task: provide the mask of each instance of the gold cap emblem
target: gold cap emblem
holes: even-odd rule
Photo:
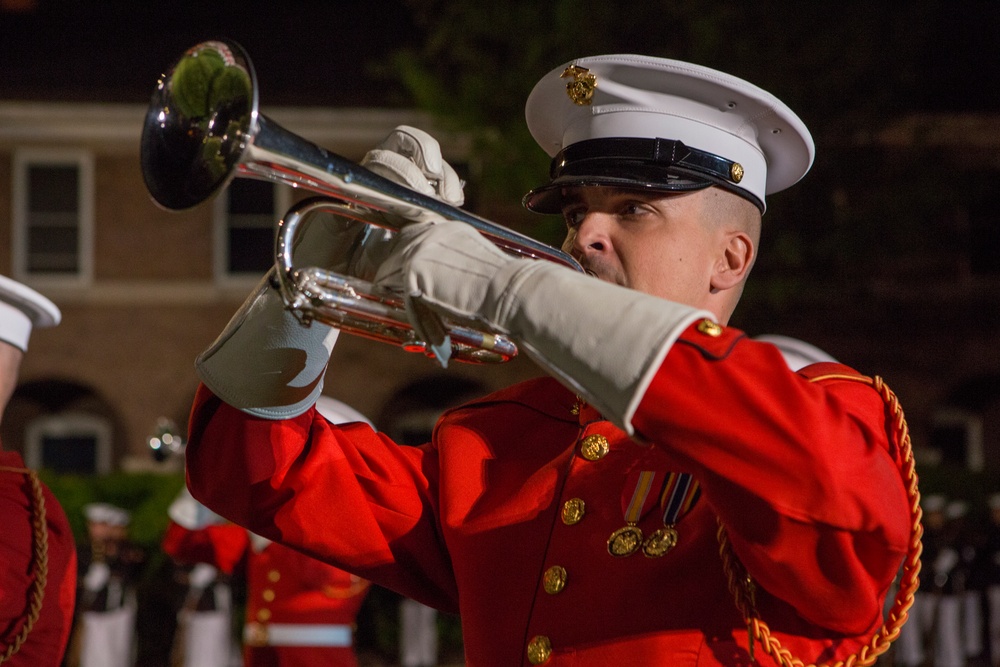
[[[589,69],[573,65],[566,68],[561,75],[561,78],[573,77],[566,85],[567,93],[569,97],[576,105],[582,106],[591,105],[593,94],[597,86],[597,79],[595,75],[591,73]]]

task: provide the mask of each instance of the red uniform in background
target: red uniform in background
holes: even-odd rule
[[[286,667],[324,665],[339,667],[356,667],[357,661],[353,646],[354,623],[368,588],[366,581],[286,547],[260,538],[233,524],[212,525],[191,531],[171,521],[163,542],[164,551],[179,563],[209,563],[228,575],[245,559],[247,583],[247,601],[246,622],[243,640],[245,664],[252,667]]]
[[[77,575],[77,556],[75,540],[64,511],[51,491],[27,468],[20,453],[3,451],[0,446],[0,516],[3,522],[0,531],[0,663],[38,667],[60,664],[66,650],[74,618]],[[0,275],[0,418],[5,413],[18,381],[21,363],[34,328],[53,327],[61,321],[61,312],[54,303],[28,286]]]
[[[0,571],[0,658],[4,655],[18,636],[31,614],[31,588],[34,581],[38,552],[36,548],[32,522],[39,509],[22,458],[18,453],[0,451],[0,516],[4,517],[3,529],[0,533],[0,560],[4,565]],[[49,489],[42,485],[47,532],[47,578],[41,607],[28,638],[5,664],[39,667],[59,664],[65,651],[73,621],[77,575],[77,559],[75,541],[65,513]]]
[[[296,418],[278,421],[253,417],[223,403],[203,387],[196,398],[187,453],[188,484],[193,495],[227,518],[442,610],[461,614],[469,665],[607,665],[611,664],[750,665],[747,629],[727,587],[716,536],[717,519],[726,525],[733,550],[756,582],[756,610],[792,654],[814,662],[831,662],[857,650],[882,623],[882,601],[908,548],[909,510],[882,397],[840,364],[816,364],[796,374],[788,370],[777,348],[748,340],[738,329],[691,326],[669,350],[632,420],[638,436],[629,437],[551,378],[529,381],[448,412],[438,424],[430,444],[403,448],[364,424],[334,426],[311,410]],[[772,664],[758,645],[755,659]]]

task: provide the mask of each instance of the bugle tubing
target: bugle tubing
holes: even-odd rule
[[[238,44],[228,41],[208,41],[188,49],[159,79],[147,111],[141,142],[141,166],[147,189],[159,207],[179,211],[196,207],[220,192],[236,177],[259,179],[305,189],[319,196],[292,207],[279,224],[275,245],[275,275],[286,306],[306,324],[314,319],[349,332],[430,354],[428,346],[416,337],[403,309],[401,297],[358,277],[339,274],[323,267],[295,268],[291,252],[295,240],[313,213],[325,212],[384,229],[391,234],[406,224],[440,218],[468,223],[497,246],[512,255],[555,262],[579,271],[581,267],[570,255],[541,242],[382,177],[360,165],[293,134],[259,112],[257,76],[248,55]],[[476,363],[506,361],[517,354],[516,345],[504,336],[477,330],[464,323],[444,321],[452,343],[452,359]]]

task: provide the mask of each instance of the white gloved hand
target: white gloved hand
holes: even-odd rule
[[[102,590],[109,582],[111,573],[109,565],[102,561],[91,563],[83,579],[83,588],[88,591],[95,592]]]
[[[941,550],[932,565],[934,573],[939,576],[944,575],[948,575],[958,564],[960,559],[957,551],[952,548],[946,548]]]
[[[696,320],[715,317],[710,313],[610,284],[550,262],[517,258],[505,254],[471,227],[458,221],[409,225],[399,232],[393,254],[380,266],[375,283],[404,292],[407,301],[449,317],[484,325],[494,332],[510,335],[530,356],[567,387],[579,394],[631,435],[631,418],[658,367],[681,332]],[[412,322],[419,331],[419,321]]]
[[[218,573],[217,568],[207,563],[196,563],[192,568],[188,576],[188,583],[189,587],[200,590],[204,589],[213,583],[217,579]]]
[[[382,176],[423,194],[437,198],[454,206],[461,206],[464,202],[463,184],[452,167],[443,159],[439,142],[426,132],[409,126],[400,125],[375,148],[367,153],[361,161],[361,165]]]
[[[400,125],[374,149],[368,152],[360,163],[375,173],[418,192],[441,200],[456,207],[464,203],[463,183],[451,166],[443,159],[439,142],[432,135],[413,127]],[[452,352],[450,339],[439,317],[418,302],[406,301],[408,314],[417,336],[429,345],[434,357],[445,368]],[[431,214],[423,219],[433,222],[441,221],[439,216]]]
[[[217,339],[196,361],[197,374],[206,386],[227,403],[252,415],[274,419],[291,418],[303,413],[315,403],[322,390],[324,374],[339,331],[316,321],[306,327],[286,309],[278,290],[271,284],[274,274],[273,268],[243,304]],[[366,264],[366,252],[356,240],[359,231],[366,232],[367,225],[328,214],[318,214],[309,220],[307,226],[298,236],[292,255],[294,266],[328,268],[344,273]],[[367,272],[373,276],[375,267],[368,267]]]

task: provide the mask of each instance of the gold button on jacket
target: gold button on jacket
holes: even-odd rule
[[[574,498],[564,502],[561,515],[562,520],[565,525],[575,525],[581,521],[585,513],[585,502],[579,498]]]
[[[543,586],[545,591],[550,594],[556,594],[562,591],[566,585],[567,575],[567,571],[563,567],[556,565],[547,569],[543,577]]]
[[[724,329],[720,325],[708,319],[702,319],[697,325],[697,331],[710,337],[720,337]]]
[[[527,654],[529,662],[534,665],[539,665],[548,661],[551,655],[552,651],[551,643],[548,637],[543,635],[539,635],[532,638],[529,643],[527,649]]]
[[[581,443],[581,455],[586,459],[590,461],[596,461],[604,457],[609,451],[609,442],[605,436],[598,434],[593,434],[583,439]]]

